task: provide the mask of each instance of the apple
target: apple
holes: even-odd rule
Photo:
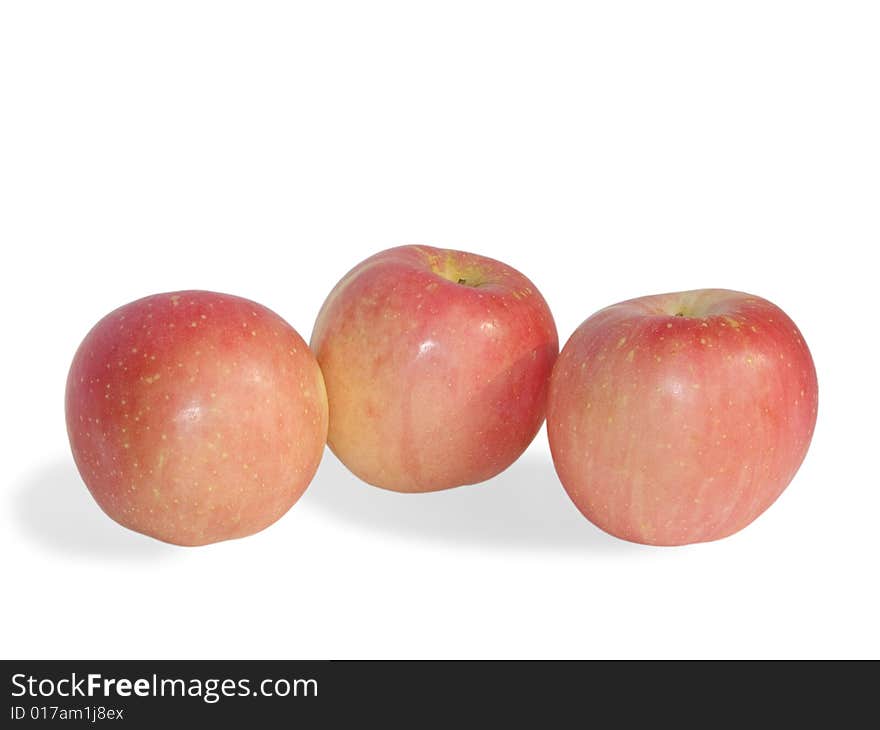
[[[582,323],[564,347],[552,372],[548,405],[547,430],[555,468],[569,496],[584,515],[602,529],[625,540],[654,545],[676,545],[715,540],[736,533],[764,512],[789,484],[806,455],[816,421],[818,392],[816,373],[808,347],[797,327],[781,309],[764,299],[737,291],[707,289],[642,297],[604,308]]]
[[[549,375],[559,350],[555,322],[543,297],[524,275],[499,261],[466,252],[421,246],[403,246],[380,252],[356,266],[334,287],[318,315],[311,342],[324,375],[330,405],[329,446],[350,471],[372,485],[402,492],[428,492],[484,481],[505,469],[525,450],[543,423]]]
[[[103,318],[87,335],[74,356],[66,387],[66,421],[72,452],[82,478],[101,508],[112,518],[129,529],[178,545],[199,545],[250,535],[275,522],[296,502],[311,481],[322,456],[328,421],[327,401],[320,369],[305,342],[290,325],[269,309],[240,297],[204,291],[181,291],[150,296],[125,305]]]

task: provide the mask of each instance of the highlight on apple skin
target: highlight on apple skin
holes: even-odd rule
[[[329,447],[353,473],[372,485],[403,492],[426,492],[484,481],[504,470],[525,450],[543,424],[549,376],[559,348],[554,319],[543,297],[525,276],[501,262],[470,253],[419,246],[402,246],[378,253],[352,269],[331,292],[317,318],[311,343],[324,374],[330,406]]]
[[[106,316],[90,331],[75,354],[69,373],[66,391],[66,422],[73,455],[80,473],[92,495],[109,516],[126,527],[167,542],[183,545],[199,545],[250,535],[275,522],[297,501],[312,479],[323,453],[328,423],[327,401],[321,372],[311,351],[292,327],[271,310],[244,298],[204,291],[181,291],[150,296],[125,305]]]
[[[741,530],[766,510],[789,484],[806,455],[816,421],[818,394],[816,373],[808,347],[797,327],[781,309],[762,298],[728,290],[709,289],[642,297],[607,307],[587,319],[565,344],[552,373],[548,405],[548,435],[555,468],[569,496],[585,516],[602,529],[625,540],[654,545],[678,545],[719,539]]]

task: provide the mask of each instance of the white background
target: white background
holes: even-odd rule
[[[0,651],[5,658],[678,657],[878,657],[878,523],[877,246],[880,241],[880,10],[872,2],[543,2],[175,2],[5,2],[0,13],[0,236],[3,278],[0,559],[2,567]],[[536,282],[554,311],[563,343],[581,321],[601,306],[643,294],[709,286],[742,289],[776,301],[798,323],[813,351],[820,382],[820,414],[812,448],[795,481],[777,503],[747,530],[717,543],[668,550],[625,544],[598,531],[571,506],[553,472],[543,429],[521,461],[490,483],[420,497],[367,488],[328,454],[307,494],[280,522],[255,537],[198,549],[176,548],[124,530],[101,514],[79,479],[69,454],[63,418],[63,385],[73,351],[92,324],[114,307],[152,292],[201,287],[239,294],[273,307],[307,338],[323,298],[348,268],[377,250],[409,241],[461,248],[501,258]]]

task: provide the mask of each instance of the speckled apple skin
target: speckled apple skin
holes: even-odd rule
[[[501,262],[472,254],[423,246],[403,246],[378,253],[355,267],[332,291],[318,315],[311,342],[324,374],[330,405],[329,446],[345,465],[366,483],[406,493],[431,491],[484,481],[508,467],[531,442],[544,420],[549,375],[558,352],[558,338],[551,311],[534,285],[522,274]]]
[[[66,421],[73,455],[83,480],[103,511],[127,528],[178,545],[200,545],[250,535],[275,522],[296,502],[310,482],[320,462],[327,434],[328,410],[322,376],[314,356],[298,333],[274,312],[250,300],[201,290],[152,295],[125,305],[103,318],[88,334],[74,356],[66,387]]]
[[[771,505],[791,481],[807,453],[816,421],[818,396],[816,373],[809,349],[797,327],[781,309],[762,298],[727,290],[697,290],[635,299],[602,309],[583,323],[564,346],[552,374],[547,417],[549,441],[556,469],[568,494],[584,515],[602,529],[625,540],[654,545],[678,545],[719,539],[743,529]]]

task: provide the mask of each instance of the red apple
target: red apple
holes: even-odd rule
[[[794,323],[774,304],[746,293],[713,289],[649,296],[606,307],[584,322],[565,345],[552,373],[548,407],[548,434],[555,467],[568,494],[584,515],[602,529],[625,540],[656,545],[676,545],[719,539],[744,528],[769,507],[791,481],[807,452],[816,420],[818,392],[815,369],[807,345]]]
[[[282,318],[263,306],[238,297],[200,290],[154,295],[128,304],[107,315],[89,332],[76,353],[68,377],[66,395],[67,428],[76,465],[95,500],[110,517],[133,530],[179,545],[199,545],[253,534],[277,520],[298,500],[316,471],[325,443],[328,417],[326,396],[320,369],[305,342]]]
[[[420,246],[403,246],[378,253],[352,269],[336,286],[320,310],[311,342],[324,374],[330,406],[329,445],[342,462],[360,478],[376,486],[404,492],[433,491],[486,480],[509,466],[529,445],[543,422],[549,374],[558,352],[558,338],[550,309],[533,284],[521,273],[498,261],[464,252]]]

